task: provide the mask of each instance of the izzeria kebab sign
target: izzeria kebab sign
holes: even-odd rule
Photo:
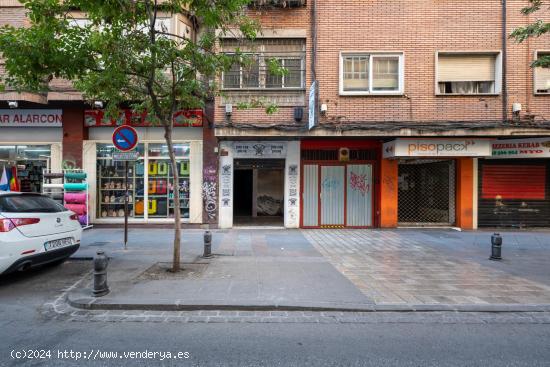
[[[62,127],[62,109],[46,109],[42,110],[36,109],[14,109],[12,110],[0,110],[0,127]]]
[[[481,157],[485,156],[490,157],[492,152],[490,140],[476,139],[398,139],[388,142],[383,145],[383,158],[404,157]]]
[[[550,137],[544,138],[533,138],[521,139],[497,140],[492,142],[492,152],[493,158],[550,158]]]

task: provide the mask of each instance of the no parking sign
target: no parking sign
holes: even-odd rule
[[[120,126],[114,130],[112,138],[112,142],[117,149],[124,152],[132,150],[137,146],[138,142],[138,136],[137,132],[133,127],[129,126]]]

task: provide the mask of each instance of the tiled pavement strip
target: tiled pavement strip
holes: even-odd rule
[[[527,279],[489,266],[488,254],[481,254],[470,241],[474,238],[466,234],[457,234],[455,239],[445,234],[450,238],[435,240],[426,231],[406,232],[400,231],[332,230],[303,230],[302,232],[312,245],[319,251],[343,274],[367,296],[373,299],[378,304],[550,304],[550,285]],[[550,243],[545,254],[546,260],[550,250]],[[525,263],[524,270],[528,270],[529,264]],[[535,233],[532,240],[537,241]]]
[[[60,297],[55,302],[44,305],[41,311],[42,317],[49,320],[76,322],[143,322],[166,323],[237,323],[241,324],[252,323],[304,323],[327,324],[364,324],[387,323],[478,324],[550,324],[550,312],[495,313],[489,312],[361,312],[335,312],[285,311],[163,311],[83,310],[72,308]]]

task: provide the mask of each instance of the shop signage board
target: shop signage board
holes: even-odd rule
[[[543,138],[533,138],[501,140],[496,140],[492,142],[492,158],[550,158],[550,137]]]
[[[491,140],[477,139],[397,139],[383,144],[383,158],[410,157],[490,157],[492,153]]]
[[[123,152],[131,151],[137,146],[138,142],[138,136],[137,131],[133,128],[129,126],[120,126],[114,130],[112,138],[112,142],[116,148]]]
[[[233,143],[233,153],[234,157],[239,158],[286,158],[286,142],[264,141],[237,141]]]
[[[0,127],[62,127],[62,109],[12,109],[6,110],[0,110]]]
[[[140,158],[139,157],[139,152],[137,151],[131,151],[127,152],[113,152],[112,156],[113,160],[118,161],[135,161]]]

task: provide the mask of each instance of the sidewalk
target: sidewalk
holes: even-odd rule
[[[550,311],[550,232],[504,232],[503,262],[489,261],[491,232],[459,232],[446,230],[213,230],[213,259],[201,259],[203,230],[184,230],[182,245],[182,267],[186,270],[175,275],[161,270],[170,264],[172,231],[168,229],[131,229],[128,250],[122,250],[122,229],[95,229],[85,232],[81,249],[73,256],[90,258],[101,248],[111,257],[108,274],[111,292],[103,298],[90,297],[91,275],[82,288],[69,293],[68,300],[73,307],[98,309],[191,310],[195,309],[268,310],[397,310],[518,311]]]

